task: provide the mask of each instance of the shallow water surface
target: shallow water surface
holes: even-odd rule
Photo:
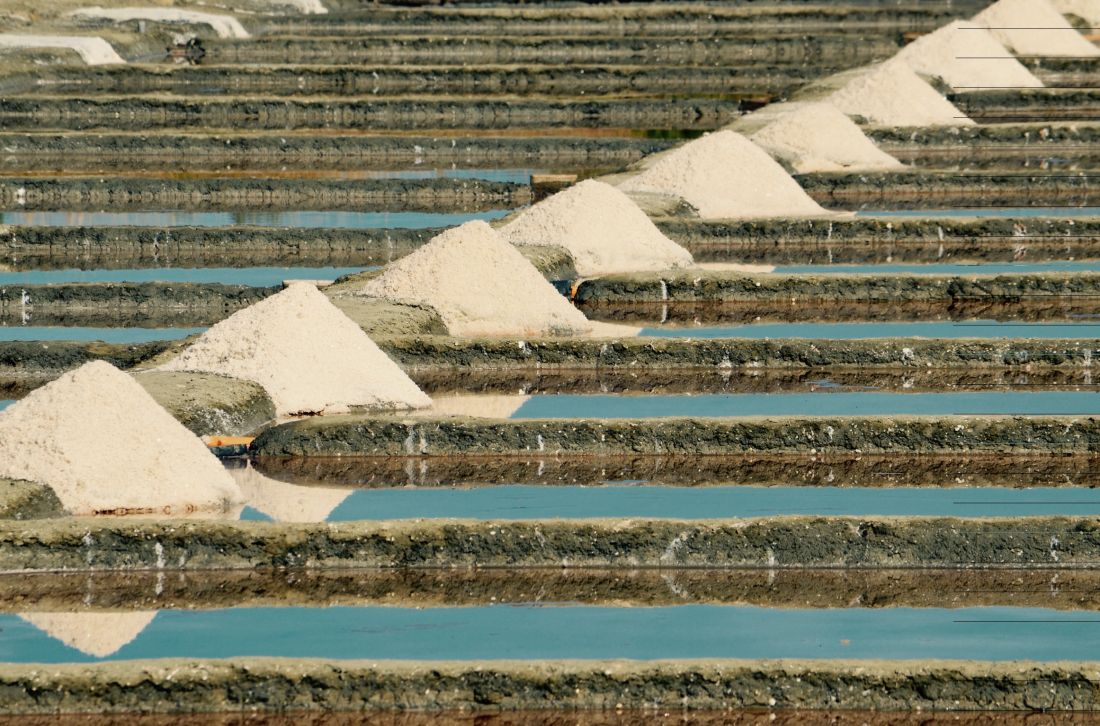
[[[47,326],[0,326],[0,342],[13,341],[46,341],[53,340],[76,341],[100,341],[110,343],[139,343],[162,340],[172,340],[184,338],[194,334],[204,332],[206,328],[142,328],[136,327],[112,328]]]
[[[953,609],[935,608],[772,609],[753,606],[696,605],[644,607],[557,606],[542,604],[418,609],[402,607],[273,607],[143,612],[32,613],[27,617],[42,629],[14,614],[0,615],[0,662],[46,663],[165,658],[289,657],[293,658],[455,660],[493,659],[726,658],[766,659],[777,658],[874,659],[1095,660],[1100,641],[1100,621],[1086,613],[1070,613],[1045,608],[983,607]]]
[[[904,274],[950,275],[1033,274],[1059,272],[1074,272],[1079,273],[1100,272],[1100,260],[1088,260],[1086,261],[1057,261],[1034,263],[979,263],[971,264],[963,263],[941,264],[936,263],[922,264],[864,264],[782,265],[775,268],[775,274],[830,274],[863,275]]]
[[[14,403],[16,401],[10,400],[0,400],[0,410],[2,410],[7,407]]]
[[[993,320],[959,321],[812,323],[770,323],[709,327],[652,327],[642,329],[641,336],[657,337],[768,339],[791,338],[848,340],[882,338],[905,338],[990,339],[1013,338],[1074,339],[1100,339],[1100,322],[1048,322],[1036,323],[1004,322]]]
[[[70,269],[40,271],[0,272],[0,285],[123,282],[166,282],[215,283],[264,287],[275,286],[288,279],[333,280],[341,276],[376,268],[372,267],[256,267],[230,268],[179,268],[162,267],[135,269],[96,269],[92,270]]]
[[[1071,206],[1057,207],[986,207],[931,209],[877,210],[861,210],[856,212],[857,217],[883,217],[930,218],[945,217],[949,218],[964,217],[984,217],[1003,218],[1026,217],[1083,217],[1100,216],[1100,207]]]
[[[454,226],[470,220],[493,220],[508,215],[513,210],[492,210],[472,213],[381,212],[319,211],[243,212],[155,211],[126,212],[0,211],[0,224],[32,226],[58,226],[62,227],[103,226],[171,227],[176,226],[225,227],[242,225],[318,229],[421,229]]]

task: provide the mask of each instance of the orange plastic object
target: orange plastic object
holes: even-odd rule
[[[240,446],[248,446],[253,442],[255,437],[227,436],[208,436],[204,438],[204,443],[209,447]]]

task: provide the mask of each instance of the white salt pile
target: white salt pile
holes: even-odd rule
[[[219,37],[243,39],[251,36],[240,22],[233,16],[171,8],[147,7],[105,8],[97,6],[72,11],[69,15],[77,18],[104,19],[120,22],[135,20],[147,20],[166,23],[184,23],[196,25],[208,25]]]
[[[1035,76],[1006,49],[991,32],[971,22],[956,21],[916,40],[901,50],[894,58],[904,62],[918,73],[939,78],[954,89],[993,87],[1020,87],[1033,88],[1044,87],[1042,81]]]
[[[352,490],[288,484],[265,476],[249,467],[229,470],[241,490],[247,505],[279,522],[311,523],[325,521],[338,506],[351,495]]]
[[[124,510],[178,515],[196,512],[222,512],[241,499],[239,489],[205,445],[152,399],[135,379],[104,362],[92,362],[62,376],[0,412],[0,477],[33,481],[50,486],[68,512],[81,515]]]
[[[911,126],[926,127],[975,125],[970,119],[919,76],[905,63],[895,59],[873,67],[858,75],[826,99],[846,114],[861,117],[873,124],[906,127]]]
[[[135,639],[152,621],[156,615],[156,611],[136,611],[123,613],[111,612],[57,613],[48,612],[20,613],[20,618],[64,644],[88,655],[99,658],[110,656]]]
[[[588,320],[538,272],[534,266],[485,222],[472,221],[442,233],[414,252],[388,265],[381,274],[365,283],[359,294],[409,304],[426,305],[435,309],[452,335],[469,336],[534,336],[587,334],[592,328]]]
[[[0,49],[64,49],[76,51],[87,65],[125,64],[125,60],[119,56],[108,42],[99,37],[0,34]]]
[[[1052,56],[1091,57],[1100,56],[1100,49],[1078,32],[1049,0],[1000,0],[972,18],[975,24],[986,27],[1002,43],[1021,56]]]
[[[161,370],[207,372],[256,382],[268,392],[281,416],[343,411],[354,405],[389,411],[430,406],[430,400],[410,378],[352,321],[311,284],[294,284],[277,294],[236,313],[210,328],[178,356],[161,366]]]
[[[693,264],[693,258],[689,252],[665,236],[630,198],[613,186],[594,180],[585,180],[538,203],[498,230],[504,239],[514,244],[563,247],[570,252],[580,275],[589,276],[628,272],[661,271]]]
[[[751,135],[750,140],[799,173],[857,170],[888,170],[902,168],[902,163],[877,147],[843,112],[828,103],[808,103],[799,105]]]
[[[644,171],[620,184],[619,188],[628,192],[645,192],[678,196],[694,206],[702,218],[757,218],[823,216],[829,214],[809,197],[798,183],[773,159],[762,149],[740,134],[726,129],[705,135],[663,155]]]
[[[1052,0],[1052,4],[1058,11],[1064,15],[1073,15],[1085,21],[1093,27],[1100,26],[1100,0]]]

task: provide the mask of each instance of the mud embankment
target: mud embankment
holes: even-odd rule
[[[948,97],[962,113],[980,124],[1015,124],[1032,122],[1047,123],[1052,121],[1069,122],[1100,122],[1100,90],[1093,85],[1081,88],[1058,88],[986,90],[949,94]]]

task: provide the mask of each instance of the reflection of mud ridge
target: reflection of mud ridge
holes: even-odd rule
[[[546,369],[482,370],[466,368],[414,370],[409,374],[423,390],[433,395],[453,393],[522,393],[531,395],[565,393],[609,394],[737,393],[836,391],[857,390],[924,392],[933,391],[1018,390],[1094,390],[1085,370],[1037,369],[1025,372],[973,369],[920,369],[885,371],[860,369],[806,370],[760,369],[748,370],[684,368],[638,370],[611,368],[550,370]],[[0,378],[0,393],[4,384]]]
[[[965,456],[907,455],[866,455],[859,458],[815,457],[799,455],[750,456],[660,456],[614,457],[586,456],[537,458],[464,456],[411,458],[401,457],[261,457],[254,462],[255,468],[267,477],[296,484],[378,488],[413,485],[430,486],[516,484],[572,485],[622,481],[645,481],[652,484],[695,486],[726,484],[756,485],[881,487],[908,486],[999,486],[1016,487],[1055,486],[1100,487],[1100,458],[1068,455],[1014,456],[999,454]]]
[[[744,324],[766,322],[835,321],[964,321],[968,320],[1039,321],[1068,320],[1083,316],[1091,316],[1100,312],[1100,297],[1050,296],[1042,300],[944,300],[868,301],[846,302],[838,300],[762,301],[686,302],[587,302],[580,305],[586,316],[594,320],[639,324]]]
[[[591,605],[662,606],[689,604],[759,605],[768,607],[845,608],[1020,606],[1092,611],[1100,606],[1100,572],[1085,570],[1044,571],[934,570],[687,570],[531,569],[479,569],[341,570],[286,572],[233,571],[159,574],[155,572],[9,575],[0,577],[0,609],[18,609],[32,618],[45,611],[72,610],[71,618],[152,611],[156,609],[210,609],[235,607],[346,606],[390,605],[408,607],[476,606],[503,603],[579,603]]]

